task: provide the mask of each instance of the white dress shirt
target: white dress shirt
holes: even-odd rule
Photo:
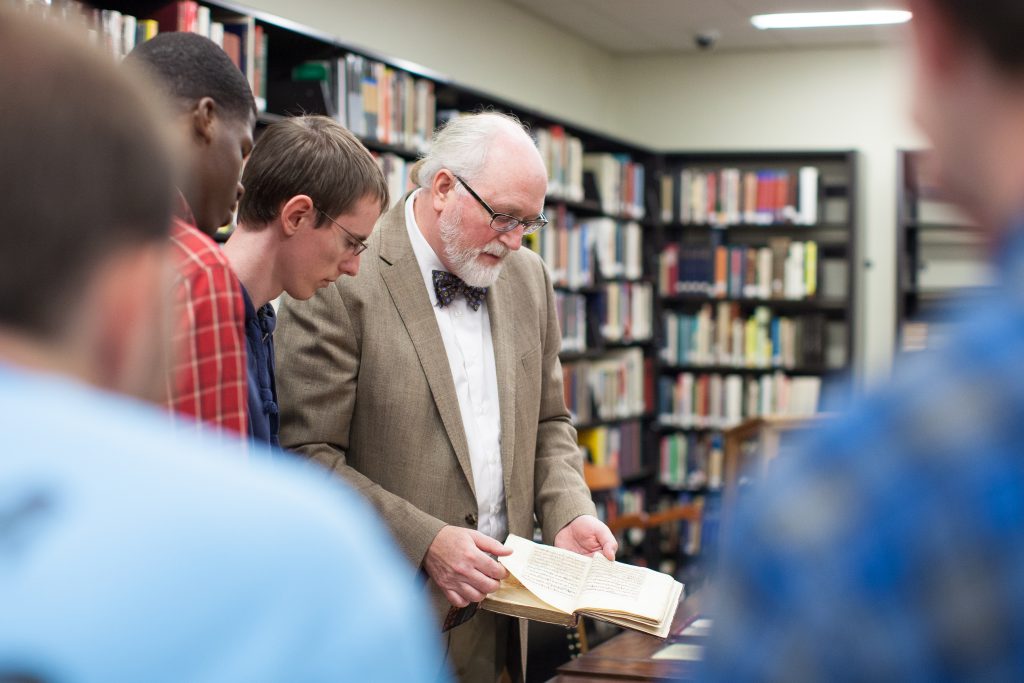
[[[406,200],[405,210],[408,235],[433,307],[449,363],[459,404],[461,417],[469,450],[472,473],[478,508],[478,531],[504,543],[508,527],[500,447],[500,417],[496,370],[490,323],[486,300],[476,312],[468,306],[464,296],[457,296],[447,307],[439,308],[433,282],[432,270],[447,270],[421,232],[416,222],[413,206],[419,189]]]

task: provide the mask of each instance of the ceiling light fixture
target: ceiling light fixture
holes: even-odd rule
[[[787,13],[756,15],[751,17],[751,23],[758,29],[774,29],[878,25],[906,23],[912,16],[911,12],[903,10],[863,10],[861,11],[846,11]]]

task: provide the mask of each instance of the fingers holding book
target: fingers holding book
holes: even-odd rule
[[[586,555],[591,555],[596,552],[601,553],[607,560],[614,561],[618,546],[616,539],[607,526],[597,518],[590,515],[581,515],[574,519],[557,533],[554,542],[555,547]]]
[[[428,549],[424,563],[424,567],[428,574],[441,589],[450,603],[456,607],[463,607],[472,602],[479,602],[488,594],[498,589],[501,580],[508,575],[507,570],[491,556],[508,556],[512,551],[498,541],[475,530],[446,525],[436,536]]]

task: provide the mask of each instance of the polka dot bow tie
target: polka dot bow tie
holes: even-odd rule
[[[450,304],[460,293],[464,295],[468,305],[475,311],[479,309],[487,292],[487,288],[470,286],[456,276],[446,271],[432,270],[432,277],[438,304],[442,308]]]

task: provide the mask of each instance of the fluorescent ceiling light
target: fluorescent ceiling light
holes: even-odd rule
[[[758,15],[751,17],[751,23],[758,29],[769,29],[858,26],[905,23],[911,19],[911,12],[903,10],[863,10],[861,11],[849,11],[786,13]]]

